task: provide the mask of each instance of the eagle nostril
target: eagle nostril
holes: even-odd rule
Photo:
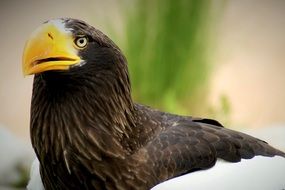
[[[48,36],[53,40],[54,39],[52,35],[49,33],[48,32]]]

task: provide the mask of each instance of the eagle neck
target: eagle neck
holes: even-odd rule
[[[134,123],[134,107],[130,95],[129,88],[122,89],[121,85],[102,87],[97,77],[96,83],[86,78],[82,78],[81,80],[67,81],[71,79],[58,77],[56,81],[50,80],[41,75],[35,77],[34,83],[31,112],[31,135],[32,143],[38,156],[40,161],[48,154],[49,154],[55,162],[65,158],[65,154],[76,153],[86,159],[94,159],[101,160],[102,156],[106,156],[115,158],[122,159],[129,153],[125,150],[131,151],[132,147],[128,147],[128,140],[133,129]],[[95,148],[92,151],[85,149],[86,146]],[[122,93],[118,93],[121,89]]]

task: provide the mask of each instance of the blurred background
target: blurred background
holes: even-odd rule
[[[244,131],[267,141],[278,148],[285,150],[285,73],[285,0],[243,0],[239,1],[229,0],[134,0],[90,0],[34,1],[30,0],[20,1],[0,1],[0,59],[0,189],[15,187],[24,187],[28,177],[29,165],[34,157],[29,138],[29,112],[32,87],[32,77],[23,77],[21,69],[21,61],[23,48],[26,40],[32,31],[46,20],[61,17],[71,17],[81,19],[101,30],[111,38],[123,51],[128,59],[132,85],[133,98],[138,102],[166,111],[195,116],[215,118],[230,128]]]

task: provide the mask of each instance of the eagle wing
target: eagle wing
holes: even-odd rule
[[[284,153],[270,146],[266,142],[240,132],[235,131],[225,128],[218,121],[207,119],[198,119],[168,114],[165,121],[161,123],[160,129],[164,129],[155,134],[154,138],[144,146],[144,157],[146,158],[146,162],[143,168],[146,172],[148,170],[153,178],[152,181],[162,181],[198,170],[210,168],[215,165],[217,159],[219,158],[231,162],[238,162],[242,159],[249,159],[257,155],[270,156],[280,155],[285,157]]]

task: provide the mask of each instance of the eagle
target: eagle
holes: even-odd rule
[[[213,167],[218,159],[233,163],[239,162],[243,159],[250,159],[257,156],[272,157],[285,157],[285,153],[272,147],[264,141],[240,132],[225,128],[217,121],[210,119],[183,116],[162,112],[147,106],[136,103],[132,100],[130,80],[128,71],[127,60],[118,46],[99,30],[80,20],[69,18],[60,18],[46,21],[32,33],[25,46],[23,54],[23,75],[34,75],[30,122],[30,133],[31,141],[39,163],[40,179],[45,190],[85,189],[108,190],[146,190],[169,179]]]

